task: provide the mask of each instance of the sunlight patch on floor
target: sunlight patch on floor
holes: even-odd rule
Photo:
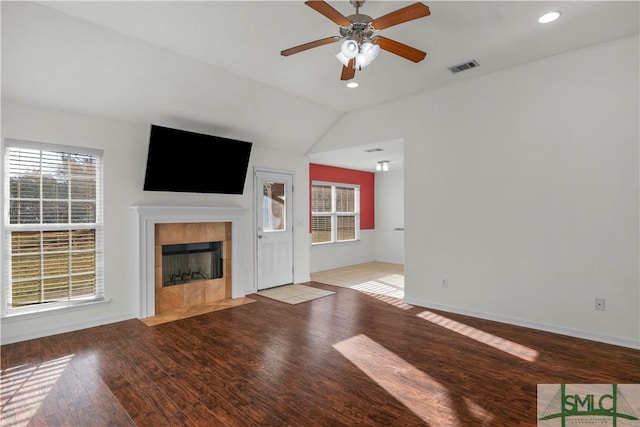
[[[492,420],[493,422],[494,417],[489,411],[477,404],[477,403],[466,397],[463,398],[468,411],[472,414],[474,418],[481,421],[483,426],[489,426],[493,425]]]
[[[438,325],[482,343],[490,346],[502,351],[530,362],[534,362],[537,358],[539,353],[535,350],[514,342],[480,330],[432,312],[426,310],[416,315],[419,317]]]
[[[356,290],[367,292],[380,294],[398,298],[404,298],[404,277],[399,275],[391,275],[351,285],[349,287]]]
[[[442,385],[431,377],[374,341],[365,335],[361,334],[332,345],[338,351],[368,376],[421,419],[430,425],[455,427],[461,425],[453,410],[452,402],[448,393]]]
[[[404,302],[402,298],[395,297],[387,295],[369,292],[367,291],[359,291],[369,296],[396,307],[406,310],[413,308],[413,306]]]
[[[1,419],[9,425],[16,426],[27,426],[44,401],[47,395],[72,359],[74,355],[68,355],[44,363],[33,365],[29,364],[3,369],[0,374],[1,393]]]

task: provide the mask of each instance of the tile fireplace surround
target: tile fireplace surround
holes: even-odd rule
[[[172,206],[131,206],[137,216],[138,251],[137,262],[137,268],[139,280],[139,297],[138,318],[143,318],[155,316],[155,251],[156,224],[197,223],[205,223],[222,222],[231,224],[231,298],[239,298],[245,295],[244,276],[241,267],[240,254],[244,253],[243,245],[244,239],[244,223],[247,210],[243,208],[233,207],[194,207]]]

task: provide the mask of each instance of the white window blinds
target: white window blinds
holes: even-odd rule
[[[359,207],[359,186],[343,184],[312,182],[312,244],[337,242],[357,240],[359,236],[359,226],[360,216]]]
[[[102,151],[12,140],[6,140],[4,156],[5,210],[9,214],[5,217],[3,270],[5,274],[4,313],[12,312],[40,306],[65,306],[89,300],[104,299],[102,256],[103,252],[102,195]]]

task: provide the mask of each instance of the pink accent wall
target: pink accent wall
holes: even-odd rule
[[[360,186],[360,230],[375,229],[374,200],[375,178],[374,173],[310,163],[309,167],[310,177],[309,187],[310,197],[309,205],[310,229],[311,227],[311,185],[314,180],[336,183],[355,184]]]

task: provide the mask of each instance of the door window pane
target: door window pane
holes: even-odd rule
[[[263,225],[262,227],[264,232],[282,231],[286,230],[286,211],[285,207],[286,203],[286,199],[285,195],[286,189],[286,183],[271,182],[263,181]]]

